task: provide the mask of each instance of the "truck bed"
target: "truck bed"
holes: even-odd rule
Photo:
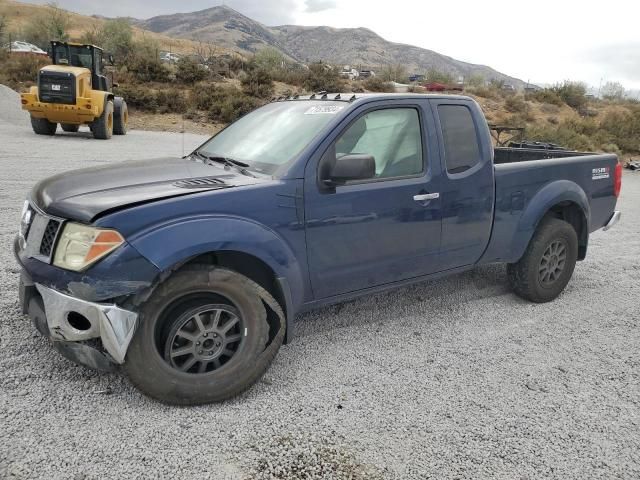
[[[496,147],[494,150],[494,164],[499,164],[548,159],[572,157],[580,156],[593,155],[593,153],[562,150],[530,149],[524,148]]]

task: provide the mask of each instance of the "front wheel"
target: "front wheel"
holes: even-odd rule
[[[114,113],[114,107],[113,102],[110,100],[105,103],[105,106],[101,116],[93,122],[91,129],[95,139],[110,139],[113,133]]]
[[[166,403],[180,405],[193,405],[221,401],[240,394],[258,380],[270,365],[284,338],[284,329],[271,338],[267,311],[260,294],[261,288],[251,280],[233,271],[212,266],[198,265],[179,270],[157,288],[141,309],[140,323],[129,348],[124,368],[134,385],[149,396]]]
[[[116,135],[124,135],[127,133],[128,125],[128,108],[126,103],[122,97],[115,97],[114,104],[114,120],[113,133]]]
[[[564,289],[570,280],[576,264],[578,252],[578,240],[574,228],[568,223],[562,220],[554,218],[547,218],[541,222],[523,256],[517,263],[509,264],[507,268],[508,278],[516,294],[533,302],[540,303],[548,302],[556,298]]]
[[[32,115],[31,122],[32,128],[35,133],[39,135],[44,135],[53,136],[57,129],[57,123],[50,122],[45,118],[34,118]]]

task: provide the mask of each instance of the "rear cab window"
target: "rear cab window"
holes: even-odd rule
[[[444,152],[447,172],[450,174],[457,174],[462,173],[472,168],[480,162],[482,157],[476,128],[471,111],[467,106],[461,105],[452,105],[442,104],[437,106],[444,144]]]

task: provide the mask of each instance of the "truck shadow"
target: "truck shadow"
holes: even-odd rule
[[[398,321],[409,315],[419,315],[423,312],[430,312],[434,314],[454,316],[456,312],[470,302],[492,297],[513,295],[506,279],[506,267],[501,264],[480,266],[470,271],[437,280],[428,281],[378,294],[374,294],[305,313],[297,317],[294,326],[294,338],[308,337],[331,332],[336,329]],[[515,295],[513,301],[519,301]]]

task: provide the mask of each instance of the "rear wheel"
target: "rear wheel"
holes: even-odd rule
[[[116,135],[124,135],[127,133],[128,123],[128,108],[126,103],[122,97],[116,97],[114,103],[114,122],[113,133]]]
[[[79,131],[79,125],[73,124],[63,124],[65,123],[61,124],[62,130],[66,132],[74,133]]]
[[[248,278],[230,270],[202,265],[181,269],[157,288],[141,310],[140,323],[129,348],[125,364],[125,369],[133,384],[144,393],[163,402],[172,404],[191,405],[221,401],[242,393],[261,377],[275,356],[284,338],[284,329],[269,341],[270,326],[267,320],[267,311],[260,295],[261,288]]]
[[[113,133],[114,117],[114,109],[113,102],[110,100],[106,102],[105,107],[101,116],[93,122],[92,127],[94,138],[99,139],[110,139]]]
[[[524,298],[537,303],[549,302],[554,299],[564,290],[572,275],[577,260],[578,250],[578,240],[574,228],[567,222],[554,218],[548,218],[542,221],[522,258],[516,263],[508,265],[507,271],[510,282],[516,294]]]
[[[50,122],[45,118],[34,118],[32,115],[31,119],[31,123],[33,130],[36,134],[43,135],[48,135],[50,136],[54,135],[57,129],[57,123]]]

